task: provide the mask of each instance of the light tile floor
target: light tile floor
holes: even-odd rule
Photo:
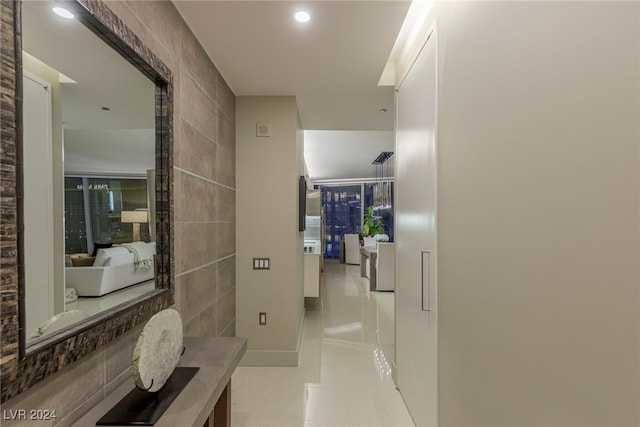
[[[278,426],[283,427],[413,427],[414,424],[392,379],[394,340],[394,294],[387,292],[369,292],[368,280],[360,278],[360,266],[340,264],[336,261],[326,261],[323,276],[322,300],[307,299],[302,350],[299,367],[238,367],[232,379],[232,427]]]

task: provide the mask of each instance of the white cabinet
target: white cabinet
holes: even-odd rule
[[[393,291],[395,288],[395,243],[384,243],[380,242],[377,247],[376,268],[377,279],[376,280],[376,291]]]
[[[305,253],[304,256],[304,297],[320,297],[320,265],[321,259],[320,255]]]
[[[396,346],[397,384],[417,426],[437,426],[437,318],[435,260],[436,250],[436,106],[436,62],[435,35],[432,34],[398,91],[397,98],[396,161],[396,226],[395,231],[396,255]]]

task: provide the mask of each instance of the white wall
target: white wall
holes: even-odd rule
[[[439,45],[438,122],[438,372],[439,426],[635,426],[639,424],[639,356],[638,339],[639,229],[640,3],[634,2],[452,2],[436,4],[427,26],[437,19]]]
[[[393,151],[394,143],[394,131],[365,131],[323,130],[305,130],[304,156],[309,172],[310,180],[375,178],[375,170],[371,163],[382,151]]]
[[[297,366],[304,303],[303,290],[303,233],[298,231],[298,177],[304,173],[302,132],[300,128],[295,97],[249,97],[236,98],[236,181],[237,185],[236,208],[236,279],[236,335],[248,338],[248,350],[241,364],[246,365],[273,366]],[[253,257],[271,258],[271,270],[252,270]],[[271,137],[256,137],[256,123],[271,124]],[[267,326],[258,326],[258,312],[267,312]]]

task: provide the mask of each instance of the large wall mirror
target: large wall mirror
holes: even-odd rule
[[[172,74],[101,1],[54,1],[2,2],[2,153],[3,206],[2,231],[2,402],[141,323],[156,312],[172,304],[172,102]],[[13,92],[14,103],[3,102]]]

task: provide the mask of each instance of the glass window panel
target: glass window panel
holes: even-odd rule
[[[85,209],[83,187],[83,179],[79,177],[65,177],[65,196],[64,194],[65,205],[64,217],[65,221],[65,254],[82,253],[88,253],[87,238],[87,232],[85,216]]]
[[[133,241],[133,224],[121,222],[122,211],[148,210],[147,189],[147,179],[127,178],[99,178],[65,177],[65,253],[69,254],[90,252],[95,243],[105,244],[110,243],[124,243]],[[140,223],[140,240],[148,242],[150,238],[148,223]],[[88,200],[88,209],[85,208]]]
[[[328,258],[339,258],[339,243],[343,238],[344,234],[359,233],[361,225],[361,185],[340,186],[317,186],[321,191],[323,208],[325,216],[325,222],[326,240],[324,256]]]
[[[146,179],[90,178],[89,182],[92,229],[94,242],[101,243],[120,243],[131,242],[133,238],[133,223],[121,223],[121,211],[131,211],[147,209],[147,186]],[[149,242],[149,234],[148,223],[140,223],[140,240]]]

